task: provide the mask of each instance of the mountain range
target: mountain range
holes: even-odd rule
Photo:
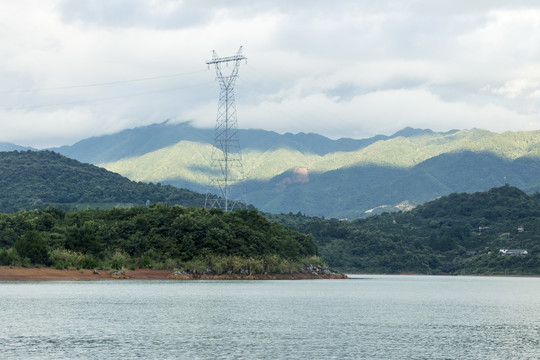
[[[427,130],[406,128],[390,136],[380,135],[365,139],[330,139],[317,134],[283,134],[262,130],[239,130],[238,134],[242,150],[248,202],[265,212],[278,213],[300,212],[307,215],[343,218],[357,218],[385,211],[406,209],[450,193],[484,191],[507,183],[530,193],[540,190],[540,131],[506,132],[501,134],[479,129],[438,132]],[[99,166],[122,175],[134,181],[167,184],[205,193],[209,176],[214,130],[194,128],[187,123],[174,124],[165,122],[86,139],[72,145],[51,149],[68,157]]]

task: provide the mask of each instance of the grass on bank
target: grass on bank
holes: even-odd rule
[[[70,250],[57,248],[48,252],[48,261],[47,265],[60,270],[67,269],[87,269],[120,270],[151,269],[177,271],[189,274],[213,274],[217,275],[228,274],[242,274],[246,275],[263,274],[289,274],[303,271],[310,266],[327,266],[319,256],[311,256],[296,260],[285,259],[277,255],[268,255],[262,258],[221,255],[215,255],[211,254],[203,257],[199,257],[186,261],[171,258],[164,261],[155,261],[148,255],[133,257],[122,251],[117,251],[102,260],[98,259],[90,254],[85,254]],[[33,265],[27,257],[23,258],[18,254],[15,248],[0,249],[0,265],[28,267],[42,265]]]

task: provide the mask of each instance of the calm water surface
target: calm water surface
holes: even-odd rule
[[[366,276],[345,280],[250,281],[140,281],[0,283],[0,359],[325,359],[540,359],[540,279],[532,278],[401,276]]]

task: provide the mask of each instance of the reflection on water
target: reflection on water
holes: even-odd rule
[[[44,358],[95,359],[105,358],[214,359],[428,359],[537,359],[540,355],[540,279],[528,278],[406,276],[374,276],[362,275],[350,280],[241,281],[136,281],[82,282],[0,283],[0,317],[3,329],[0,333],[0,353],[3,359],[40,359]]]

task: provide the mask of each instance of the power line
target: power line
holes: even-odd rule
[[[203,86],[208,86],[213,83],[206,81],[203,83],[180,87],[176,87],[168,89],[158,90],[145,92],[126,95],[121,95],[112,97],[108,97],[100,98],[89,100],[82,100],[67,102],[47,104],[43,104],[23,106],[4,107],[0,107],[0,109],[7,110],[22,110],[49,107],[69,105],[73,105],[106,101],[114,100],[133,97],[149,95],[159,93],[169,92],[181,90],[189,88],[193,88]]]
[[[302,97],[297,100],[306,102],[315,112],[312,111],[306,112],[290,106],[286,101],[280,101],[281,97],[277,99],[272,96],[265,95],[261,96],[254,93],[254,92],[240,86],[239,89],[246,91],[249,97],[257,98],[259,102],[271,107],[280,112],[292,118],[296,119],[296,122],[308,125],[312,124],[314,119],[321,119],[320,125],[330,131],[335,127],[328,124],[328,119],[332,119],[341,123],[353,126],[353,122],[326,108],[316,101],[310,100],[309,97]],[[268,93],[276,92],[270,88],[277,89],[282,89],[284,85],[274,80],[276,79],[248,64],[245,66],[255,75],[259,78],[259,82],[247,80],[245,77],[240,78],[240,83],[244,83],[257,92],[264,89]],[[263,88],[259,87],[257,83],[268,84]]]
[[[320,112],[316,113],[308,113],[289,104],[287,100],[292,99],[289,97],[285,98],[281,96],[276,97],[263,94],[263,92],[269,93],[272,92],[268,87],[261,88],[257,82],[246,79],[246,77],[241,77],[238,89],[242,91],[248,97],[254,100],[254,102],[279,112],[287,118],[294,121],[299,124],[311,125],[314,119],[318,119],[322,120]],[[261,73],[257,73],[261,78],[263,84],[273,83],[278,90],[282,85],[269,77]],[[247,87],[240,86],[243,84],[247,85]],[[255,68],[248,66],[253,70]]]
[[[161,79],[186,76],[204,72],[207,70],[200,70],[191,72],[165,75],[133,79],[112,81],[99,83],[76,85],[72,85],[56,87],[46,88],[28,89],[12,90],[8,90],[0,91],[1,94],[18,93],[26,93],[35,92],[50,91],[92,87],[104,86],[121,84],[138,82]]]

